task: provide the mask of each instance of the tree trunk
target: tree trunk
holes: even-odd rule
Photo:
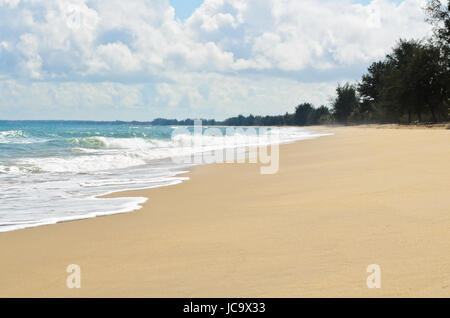
[[[422,122],[421,112],[419,111],[417,111],[418,121],[421,122]]]
[[[432,115],[433,121],[433,122],[437,122],[435,113],[434,108],[430,106],[430,111]]]

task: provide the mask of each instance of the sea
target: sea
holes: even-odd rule
[[[120,191],[170,186],[189,180],[185,172],[196,163],[173,159],[206,151],[260,144],[262,139],[243,133],[248,127],[234,130],[229,127],[213,127],[224,134],[202,134],[209,127],[202,127],[202,133],[195,135],[195,127],[157,126],[133,123],[45,121],[0,121],[0,232],[5,232],[61,222],[127,212],[138,210],[147,199],[142,197],[98,198],[100,196]],[[283,127],[270,129],[272,133],[276,131],[278,137],[275,143],[289,143],[299,140],[316,138],[324,135],[303,128]]]

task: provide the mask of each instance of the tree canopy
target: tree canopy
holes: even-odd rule
[[[450,2],[444,4],[438,0],[430,0],[426,7],[427,21],[433,25],[433,37],[427,40],[400,39],[384,58],[371,64],[359,83],[350,83],[338,84],[335,97],[330,104],[331,112],[327,106],[314,107],[311,103],[303,102],[296,107],[293,114],[269,116],[246,116],[241,115],[227,119],[222,122],[212,120],[205,122],[210,125],[217,124],[239,126],[250,126],[295,125],[302,126],[336,122],[345,124],[352,123],[382,123],[391,122],[400,123],[449,121],[450,93]],[[188,125],[192,123],[190,119],[182,121],[158,119],[153,122],[160,124],[184,124]]]

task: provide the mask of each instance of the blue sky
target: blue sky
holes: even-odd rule
[[[177,17],[183,20],[191,16],[195,9],[199,7],[203,2],[203,0],[170,0],[171,5],[175,8],[175,13]]]
[[[0,119],[150,120],[157,117],[183,118],[197,117],[221,119],[239,114],[280,114],[291,111],[301,102],[311,102],[317,106],[329,103],[338,83],[358,80],[369,64],[384,56],[399,38],[422,38],[430,34],[430,27],[424,21],[423,7],[425,0],[390,1],[386,0],[360,1],[338,0],[135,0],[128,2],[117,0],[66,0],[62,1],[28,0],[0,0]]]
[[[203,2],[203,0],[170,0],[171,5],[175,8],[175,13],[178,18],[182,20],[183,20],[191,16],[191,15],[195,10],[196,8],[200,7]],[[370,0],[352,0],[353,3],[368,4],[372,1]],[[403,1],[404,0],[391,0],[391,2],[395,3],[399,3]]]

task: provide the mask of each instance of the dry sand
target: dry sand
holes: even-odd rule
[[[427,296],[450,297],[450,129],[423,129],[325,128],[336,135],[281,146],[279,174],[260,176],[258,165],[242,164],[199,166],[189,173],[191,180],[175,186],[119,194],[150,197],[143,209],[132,213],[71,222],[0,234],[0,296],[65,297],[293,297],[332,297]],[[68,264],[81,265],[82,289],[67,289],[66,284]],[[368,289],[366,284],[368,264],[380,264],[382,284],[381,289]]]

